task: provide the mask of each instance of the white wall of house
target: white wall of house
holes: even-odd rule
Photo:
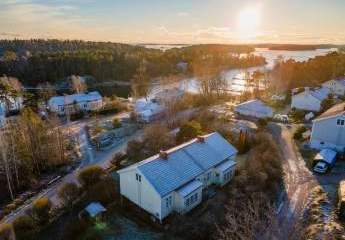
[[[329,148],[334,149],[338,151],[343,151],[345,148],[345,115],[337,115],[339,116],[334,116],[322,119],[315,120],[313,123],[312,131],[311,135],[310,146],[315,149],[320,149]]]
[[[340,82],[336,80],[331,80],[322,84],[322,86],[327,88],[330,89],[331,93],[336,95],[341,96],[345,95],[345,85]]]
[[[292,96],[291,107],[292,108],[301,109],[299,110],[316,111],[316,112],[320,111],[321,107],[321,101],[310,94],[311,93],[305,92],[303,92]]]
[[[120,173],[120,190],[121,194],[145,210],[159,219],[162,219],[162,206],[161,208],[162,203],[160,195],[155,191],[153,187],[141,173],[137,168],[130,170]],[[140,180],[141,181],[137,180],[137,176],[140,176]]]

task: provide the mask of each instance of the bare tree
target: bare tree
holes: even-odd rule
[[[232,240],[263,239],[274,239],[279,235],[277,217],[273,206],[267,196],[261,193],[257,193],[239,200],[237,199],[231,199],[227,207],[225,218],[226,222],[224,226],[218,228],[218,240]]]
[[[144,61],[140,63],[131,81],[132,91],[133,96],[137,98],[138,97],[145,97],[146,101],[150,90],[150,81],[149,77],[147,73],[145,61]]]
[[[86,91],[87,89],[87,85],[84,78],[83,78],[79,76],[73,75],[69,78],[71,78],[72,87],[75,92],[77,93],[81,93]]]

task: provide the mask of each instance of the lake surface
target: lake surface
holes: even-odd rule
[[[323,56],[329,53],[337,50],[336,48],[299,51],[275,50],[270,50],[266,48],[257,48],[251,54],[264,57],[266,60],[266,64],[262,66],[248,68],[238,69],[234,69],[221,73],[221,77],[225,80],[226,85],[224,89],[232,94],[238,95],[246,89],[247,90],[253,88],[247,85],[247,80],[251,75],[254,72],[258,70],[263,72],[267,72],[273,69],[273,68],[278,61],[292,59],[299,62],[308,61],[308,60],[317,56]],[[200,87],[198,82],[196,78],[189,78],[181,80],[177,83],[167,84],[159,84],[153,85],[150,95],[152,98],[158,92],[164,89],[177,87],[187,92],[195,93],[199,92]],[[162,48],[167,49],[172,48],[178,46],[176,45],[154,45],[155,47],[160,49]],[[259,87],[260,89],[264,89],[265,87],[264,83],[260,82]],[[153,45],[145,45],[145,47],[151,48]],[[187,45],[178,45],[179,47],[183,47]],[[242,56],[246,56],[243,53]]]

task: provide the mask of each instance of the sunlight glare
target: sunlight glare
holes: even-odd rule
[[[260,24],[260,17],[261,19],[259,8],[246,8],[239,13],[238,18],[238,27],[239,37],[243,40],[249,41],[250,40],[254,38],[255,38],[258,33],[258,28]]]

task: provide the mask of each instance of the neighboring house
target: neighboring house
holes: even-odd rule
[[[321,149],[328,148],[336,150],[340,152],[344,152],[345,148],[345,102],[334,106],[325,112],[314,120],[313,119],[313,124],[310,142],[310,146],[315,149]]]
[[[9,96],[5,101],[5,99],[1,99],[0,102],[0,109],[1,107],[6,114],[13,112],[17,112],[20,111],[23,107],[23,98],[22,96],[14,97]]]
[[[192,140],[169,150],[160,152],[160,153],[140,162],[118,171],[120,179],[120,191],[122,195],[161,221],[166,217],[173,212],[182,214],[189,211],[199,204],[202,200],[203,191],[210,185],[217,185],[222,186],[230,181],[234,174],[236,162],[235,161],[237,150],[218,133],[216,132]]]
[[[138,120],[147,123],[158,119],[164,115],[164,112],[165,108],[153,100],[139,99],[135,102],[134,107],[134,109],[138,117]]]
[[[273,117],[273,109],[268,106],[260,100],[254,99],[256,100],[252,100],[238,104],[234,109],[234,112],[240,115],[258,118],[269,118]]]
[[[6,114],[4,110],[2,110],[4,109],[0,107],[0,128],[4,127],[6,123]]]
[[[102,96],[96,91],[92,92],[80,94],[76,94],[63,96],[57,96],[50,98],[48,102],[48,106],[51,112],[54,112],[60,115],[65,115],[66,113],[71,114],[72,114],[83,111],[93,111],[101,109],[103,107],[103,103]]]
[[[327,98],[330,93],[331,93],[329,89],[324,87],[315,89],[312,89],[308,87],[306,87],[303,91],[292,95],[291,100],[291,108],[293,108],[308,111],[319,112],[321,109],[321,104],[323,100]]]
[[[322,84],[322,86],[329,89],[332,94],[339,96],[344,96],[345,94],[345,78],[341,79],[334,79],[326,82]]]

